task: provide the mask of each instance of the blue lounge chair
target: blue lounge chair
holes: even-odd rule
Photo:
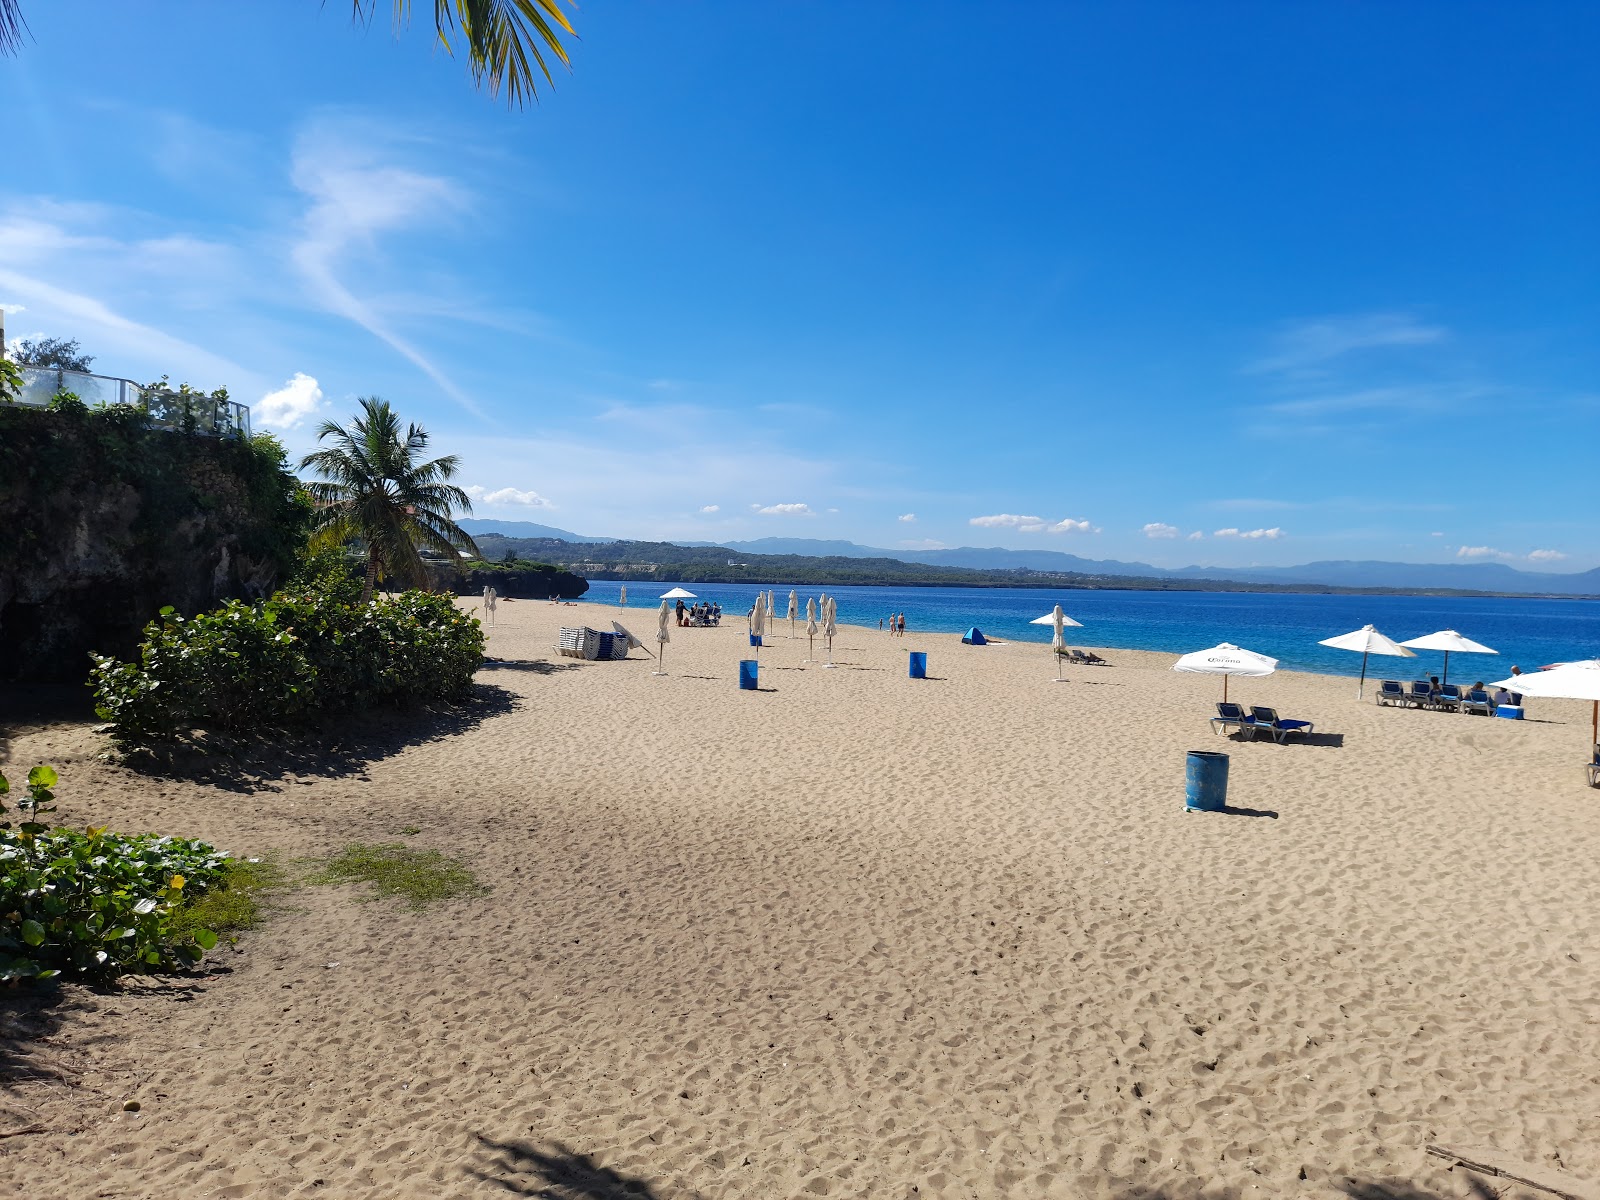
[[[1600,744],[1596,744],[1591,762],[1587,767],[1589,786],[1594,787],[1600,786]]]
[[[1495,705],[1487,692],[1481,689],[1473,689],[1466,694],[1461,703],[1461,711],[1468,714],[1493,715]]]
[[[1283,743],[1292,734],[1307,735],[1313,731],[1313,723],[1309,721],[1280,719],[1274,709],[1260,706],[1251,706],[1254,729],[1267,731],[1277,742]]]
[[[1444,711],[1459,712],[1463,698],[1459,685],[1446,684],[1441,686],[1435,698],[1434,706]]]
[[[1409,692],[1406,698],[1408,704],[1421,708],[1431,707],[1434,699],[1434,693],[1431,682],[1424,680],[1418,680],[1411,683]]]
[[[1398,681],[1390,680],[1385,680],[1380,683],[1379,689],[1375,696],[1376,703],[1381,706],[1407,706],[1407,697],[1404,687]]]
[[[1253,738],[1256,727],[1254,718],[1246,714],[1240,705],[1229,702],[1220,702],[1216,704],[1218,715],[1210,720],[1214,734],[1225,733],[1231,725],[1248,738]]]

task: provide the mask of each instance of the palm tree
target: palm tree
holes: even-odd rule
[[[360,399],[361,413],[346,427],[330,420],[320,426],[317,440],[332,439],[332,444],[304,456],[299,468],[315,470],[322,478],[306,485],[319,510],[311,547],[338,546],[357,536],[365,542],[367,558],[362,603],[370,599],[376,580],[394,577],[412,586],[425,586],[428,576],[419,550],[430,549],[456,559],[458,549],[482,557],[471,537],[451,520],[454,509],[470,514],[471,502],[464,490],[448,482],[457,472],[458,458],[453,455],[421,462],[430,438],[425,429],[408,424],[402,433],[399,417],[386,402],[374,396]]]
[[[454,55],[452,39],[458,32],[467,49],[470,72],[480,86],[487,80],[492,95],[504,89],[509,103],[521,107],[526,97],[537,98],[535,70],[549,86],[554,86],[546,54],[570,68],[568,53],[560,40],[561,32],[574,37],[575,32],[556,0],[433,0],[437,39],[447,52]],[[21,13],[21,0],[0,0],[0,54],[19,50],[27,29]],[[371,19],[379,0],[351,0],[353,17],[360,23]],[[411,0],[393,0],[395,30],[409,23]]]

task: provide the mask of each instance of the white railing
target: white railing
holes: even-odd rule
[[[203,395],[145,389],[129,380],[55,368],[21,367],[22,389],[13,402],[45,409],[59,392],[70,392],[91,407],[114,405],[145,406],[151,427],[217,436],[249,437],[251,433],[250,408],[244,405]]]

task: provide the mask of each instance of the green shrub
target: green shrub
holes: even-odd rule
[[[447,596],[410,591],[356,605],[313,587],[250,604],[235,601],[188,620],[169,608],[147,626],[137,662],[125,663],[97,655],[92,676],[98,714],[112,726],[112,737],[126,750],[189,738],[196,729],[233,736],[262,735],[323,720],[329,713],[383,705],[412,705],[459,699],[464,696],[483,657],[483,632],[476,620],[458,611]]]
[[[202,893],[222,876],[226,856],[203,842],[154,835],[122,836],[91,828],[83,834],[63,829],[49,830],[34,818],[14,830],[0,827],[0,982],[68,973],[101,982],[122,974],[193,967],[216,942],[215,932],[193,922],[180,932],[174,928],[174,917],[188,896]],[[20,806],[35,817],[48,811],[56,774],[50,767],[35,767],[29,774],[29,799]],[[8,782],[0,775],[0,796],[10,791]]]
[[[420,908],[433,901],[486,894],[488,890],[465,865],[449,858],[437,850],[417,850],[396,843],[373,845],[353,844],[325,862],[310,882],[319,883],[370,882],[376,887],[378,897],[404,896],[412,909]]]

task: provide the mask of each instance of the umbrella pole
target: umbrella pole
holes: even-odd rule
[[[1225,704],[1227,701],[1229,677],[1227,673],[1224,673],[1224,693],[1223,700]]]
[[[1449,652],[1447,649],[1444,653],[1444,659],[1442,683],[1448,683],[1448,670]]]
[[[1056,680],[1063,681],[1061,663],[1061,648],[1053,646],[1053,653],[1056,660],[1058,670]]]
[[[1368,660],[1368,652],[1364,650],[1360,681],[1358,685],[1358,700],[1362,699],[1364,691],[1364,681]]]
[[[1594,744],[1600,744],[1600,700],[1595,700],[1594,705],[1592,723],[1592,737],[1591,739]]]

